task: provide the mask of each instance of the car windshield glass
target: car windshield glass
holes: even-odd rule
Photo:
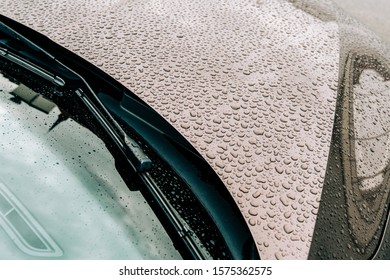
[[[103,142],[89,130],[67,116],[51,101],[4,73],[0,73],[0,236],[0,259],[23,258],[106,259],[159,259],[180,258],[164,229],[141,194],[135,191],[130,191],[115,168],[115,161]]]

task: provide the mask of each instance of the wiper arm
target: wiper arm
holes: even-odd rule
[[[140,172],[144,172],[149,170],[152,166],[152,162],[149,157],[145,154],[141,148],[131,137],[126,134],[115,120],[111,118],[111,123],[115,125],[116,131],[112,126],[108,120],[101,114],[99,110],[90,100],[88,96],[80,88],[76,90],[77,97],[78,96],[94,116],[106,132],[107,131],[111,138],[125,153],[134,169]],[[117,130],[121,133],[119,135],[116,130]]]
[[[64,78],[59,75],[54,74],[57,69],[67,73],[63,76],[71,77],[73,83],[83,85],[89,92],[88,97],[81,88],[76,90],[77,95],[87,107],[115,142],[125,153],[132,167],[138,172],[142,172],[151,168],[152,163],[136,142],[125,133],[111,116],[102,104],[95,93],[84,78],[76,72],[62,63],[49,53],[31,41],[2,22],[0,22],[0,30],[5,36],[0,41],[0,56],[34,73],[57,86],[64,87],[66,83]],[[64,120],[60,116],[57,122],[52,126],[50,130]],[[52,69],[47,70],[47,65],[50,65]],[[18,48],[23,53],[23,55],[18,53]],[[105,117],[99,112],[103,111]],[[29,59],[22,57],[27,55]]]
[[[69,68],[68,70],[71,71],[81,79],[87,87],[94,98],[96,103],[92,102],[89,97],[85,94],[81,88],[76,90],[77,95],[88,108],[101,125],[105,129],[116,144],[122,148],[134,169],[139,172],[139,176],[158,205],[161,210],[165,213],[170,223],[182,240],[188,250],[194,259],[205,259],[205,257],[192,236],[186,225],[181,221],[180,217],[173,208],[165,197],[152,177],[148,172],[152,166],[152,162],[135,140],[125,133],[124,131],[105,108],[95,94],[84,78]],[[105,113],[104,116],[96,105],[97,102]],[[109,117],[109,121],[105,118]],[[113,128],[111,124],[115,125]]]
[[[130,161],[135,170],[142,172],[149,169],[152,165],[151,161],[143,152],[139,145],[125,133],[113,119],[111,121],[121,133],[120,136],[114,131],[107,121],[104,120],[98,112],[97,108],[93,104],[86,96],[80,88],[76,92],[83,102],[97,119],[104,128],[114,139],[117,144],[126,151],[126,155],[130,158]],[[1,56],[34,73],[58,86],[64,86],[65,82],[63,79],[49,72],[37,65],[17,55],[12,53],[7,49],[0,47],[0,56]],[[68,118],[62,118],[60,114],[59,118],[55,123],[49,130],[49,131]],[[86,82],[84,82],[93,94],[94,94]]]
[[[29,61],[15,54],[14,54],[7,49],[0,47],[0,56],[1,56],[36,74],[40,76],[58,86],[64,86],[65,82],[62,78],[55,75],[49,72]]]
[[[53,61],[57,60],[47,52],[14,30],[12,29],[2,22],[0,22],[0,31],[4,34],[6,38],[0,40],[0,55],[8,60],[13,62],[26,69],[40,76],[58,86],[64,86],[65,82],[62,78],[52,73],[52,71],[43,68],[39,66],[35,63],[18,55],[18,51],[8,45],[12,42],[7,38],[15,39],[19,43],[25,44],[32,53],[25,53],[25,55],[33,54],[34,57],[36,53],[40,54],[40,59],[44,59],[47,65],[50,65]]]
[[[113,121],[116,127],[124,138],[125,144],[124,146],[117,134],[96,107],[84,93],[80,88],[76,90],[77,95],[81,98],[84,103],[90,110],[99,122],[109,133],[113,140],[122,146],[127,156],[131,157],[132,164],[136,163],[135,167],[139,173],[140,178],[147,187],[154,200],[158,203],[160,208],[166,213],[169,220],[195,259],[205,259],[185,224],[181,221],[179,216],[169,203],[148,171],[152,165],[151,161],[136,142],[123,131],[114,119]]]
[[[120,126],[101,102],[94,91],[83,76],[64,64],[55,57],[22,35],[18,33],[0,21],[0,30],[8,39],[17,41],[16,44],[22,44],[23,55],[13,46],[8,46],[9,41],[0,39],[0,56],[30,71],[60,87],[65,87],[65,85],[71,89],[97,121],[112,141],[123,153],[131,167],[137,172],[146,189],[159,209],[165,216],[170,226],[186,249],[188,255],[195,259],[205,259],[201,248],[183,220],[166,198],[148,171],[152,168],[152,162],[135,140],[130,137]],[[52,129],[62,121],[66,117],[64,116],[58,119],[51,128]],[[28,55],[28,59],[23,57]],[[75,89],[73,85],[77,85]]]

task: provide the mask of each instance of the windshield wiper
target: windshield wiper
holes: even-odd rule
[[[128,135],[111,115],[99,99],[97,95],[85,78],[80,74],[60,61],[48,52],[24,36],[14,30],[2,21],[15,23],[0,15],[0,52],[0,56],[41,77],[59,87],[70,89],[74,94],[88,110],[109,138],[122,153],[131,167],[138,175],[150,196],[159,209],[164,215],[166,220],[169,224],[169,228],[173,230],[175,236],[180,241],[180,245],[186,249],[186,255],[194,259],[204,259],[206,258],[199,243],[188,228],[186,223],[182,219],[166,198],[153,178],[148,171],[152,168],[152,161],[144,152],[137,142]],[[60,115],[59,119],[55,122],[51,129],[67,118]]]
[[[58,86],[66,86],[65,78],[60,77],[61,75],[54,74],[56,69],[60,69],[67,72],[65,76],[72,77],[72,81],[68,82],[83,85],[89,92],[88,96],[80,87],[75,92],[77,95],[96,118],[106,132],[110,135],[112,139],[125,153],[134,169],[138,172],[142,172],[150,169],[152,165],[151,161],[142,150],[139,145],[124,132],[101,103],[96,94],[83,77],[59,61],[53,56],[43,49],[6,25],[0,21],[0,29],[7,38],[0,38],[0,56],[49,81]],[[54,125],[55,126],[67,118],[60,117]],[[51,65],[51,69],[45,69],[45,65]],[[16,39],[15,43],[12,39]],[[104,116],[101,112],[103,110]],[[53,125],[50,130],[54,128]]]
[[[0,56],[2,56],[10,61],[11,61],[28,70],[42,77],[56,85],[60,86],[64,86],[65,85],[65,81],[61,78],[49,72],[44,69],[25,59],[17,55],[12,53],[5,48],[1,47],[0,48]]]
[[[117,130],[119,130],[121,135],[119,136],[104,116],[88,97],[81,89],[76,89],[77,94],[99,122],[105,129],[116,143],[122,147],[128,157],[132,157],[130,161],[138,172],[140,178],[154,199],[158,204],[160,209],[165,213],[171,224],[179,235],[194,259],[205,259],[198,245],[193,238],[190,231],[160,190],[156,182],[148,172],[152,166],[152,162],[137,143],[137,142],[126,134],[114,119],[111,120]]]
[[[90,111],[103,128],[109,134],[111,138],[125,153],[134,169],[138,172],[144,172],[149,170],[152,166],[152,162],[149,157],[145,154],[139,145],[130,136],[126,134],[116,121],[111,117],[110,121],[105,118],[104,116],[90,99],[84,92],[81,88],[76,90],[77,96],[81,99],[84,104]],[[112,123],[115,127],[115,130],[112,126]]]

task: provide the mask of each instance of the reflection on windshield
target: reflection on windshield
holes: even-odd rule
[[[11,93],[14,97],[10,99],[15,102],[20,104],[23,101],[36,108],[46,113],[49,113],[56,105],[52,102],[45,98],[41,95],[35,92],[24,85],[23,84],[19,84]]]
[[[180,258],[172,243],[145,200],[139,192],[131,192],[116,171],[113,158],[99,138],[87,129],[68,117],[52,101],[14,80],[0,74],[0,185],[3,191],[0,202],[0,245],[0,259],[11,259],[59,257],[66,259],[157,259]],[[41,253],[51,251],[51,255]]]
[[[59,257],[63,255],[63,252],[56,243],[39,223],[24,206],[0,180],[0,224],[1,226],[21,251],[31,256],[48,258],[49,257]]]

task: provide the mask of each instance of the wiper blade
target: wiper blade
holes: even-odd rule
[[[124,138],[125,142],[124,149],[127,156],[132,158],[132,164],[137,163],[134,167],[138,170],[140,178],[147,187],[149,192],[158,205],[161,210],[166,213],[171,225],[173,226],[194,259],[206,259],[191,235],[190,231],[185,224],[181,221],[180,217],[169,203],[148,171],[152,167],[152,163],[148,156],[143,151],[141,147],[130,137],[126,134],[115,120],[113,120],[116,127]],[[103,127],[109,132],[113,139],[115,141],[119,144],[121,142],[116,133],[105,119],[98,109],[88,98],[81,89],[76,89],[77,94],[98,120]]]
[[[26,69],[51,82],[57,86],[64,87],[66,78],[60,77],[61,75],[54,74],[56,69],[66,73],[65,77],[71,77],[72,81],[67,84],[77,84],[83,86],[89,94],[88,95],[80,88],[75,91],[77,95],[96,118],[105,130],[120,148],[124,151],[132,166],[138,172],[143,172],[150,169],[152,165],[151,161],[135,141],[128,136],[120,127],[101,103],[96,94],[83,77],[73,70],[65,65],[48,52],[31,41],[2,22],[0,22],[0,30],[5,36],[0,41],[0,56]],[[65,119],[60,116],[49,130],[51,130]],[[51,69],[46,69],[46,65],[50,65]]]
[[[9,60],[30,71],[44,78],[49,81],[58,86],[64,86],[65,82],[62,78],[55,75],[38,66],[31,62],[15,54],[14,54],[7,49],[0,47],[0,56],[1,56]]]
[[[115,141],[123,150],[130,161],[135,170],[139,172],[144,172],[149,170],[152,166],[152,162],[149,157],[145,154],[139,145],[129,136],[123,131],[117,122],[113,118],[111,121],[115,126],[116,130],[120,130],[120,134],[117,133],[96,106],[90,100],[80,87],[79,89],[76,90],[77,97],[78,96],[102,126],[109,134],[113,141]]]
[[[44,59],[46,65],[50,65],[53,61],[57,60],[54,57],[31,41],[26,38],[2,22],[0,22],[0,31],[5,35],[4,39],[0,40],[0,55],[8,60],[13,62],[26,69],[40,76],[58,86],[64,86],[65,84],[64,79],[52,73],[52,71],[43,68],[39,66],[35,63],[17,54],[18,52],[17,47],[21,44],[28,47],[29,53],[25,53],[23,54],[31,57],[38,55],[40,56],[40,60]],[[17,43],[12,46],[13,41],[9,39],[15,39]],[[22,48],[23,51],[27,48]]]
[[[195,238],[191,233],[186,224],[169,202],[161,191],[158,185],[154,180],[149,172],[152,166],[152,162],[135,140],[130,137],[119,125],[99,99],[94,91],[83,76],[57,59],[52,55],[19,33],[18,33],[0,21],[0,31],[8,39],[17,41],[15,43],[22,51],[19,52],[9,41],[0,39],[0,56],[34,73],[57,86],[71,90],[94,117],[112,141],[123,153],[133,170],[137,172],[142,182],[145,186],[145,190],[151,195],[154,202],[165,217],[181,243],[187,249],[186,253],[194,259],[207,259],[202,252],[201,245],[197,243]],[[57,121],[52,126],[50,130],[68,118],[60,115]],[[0,16],[1,21],[5,17]]]

